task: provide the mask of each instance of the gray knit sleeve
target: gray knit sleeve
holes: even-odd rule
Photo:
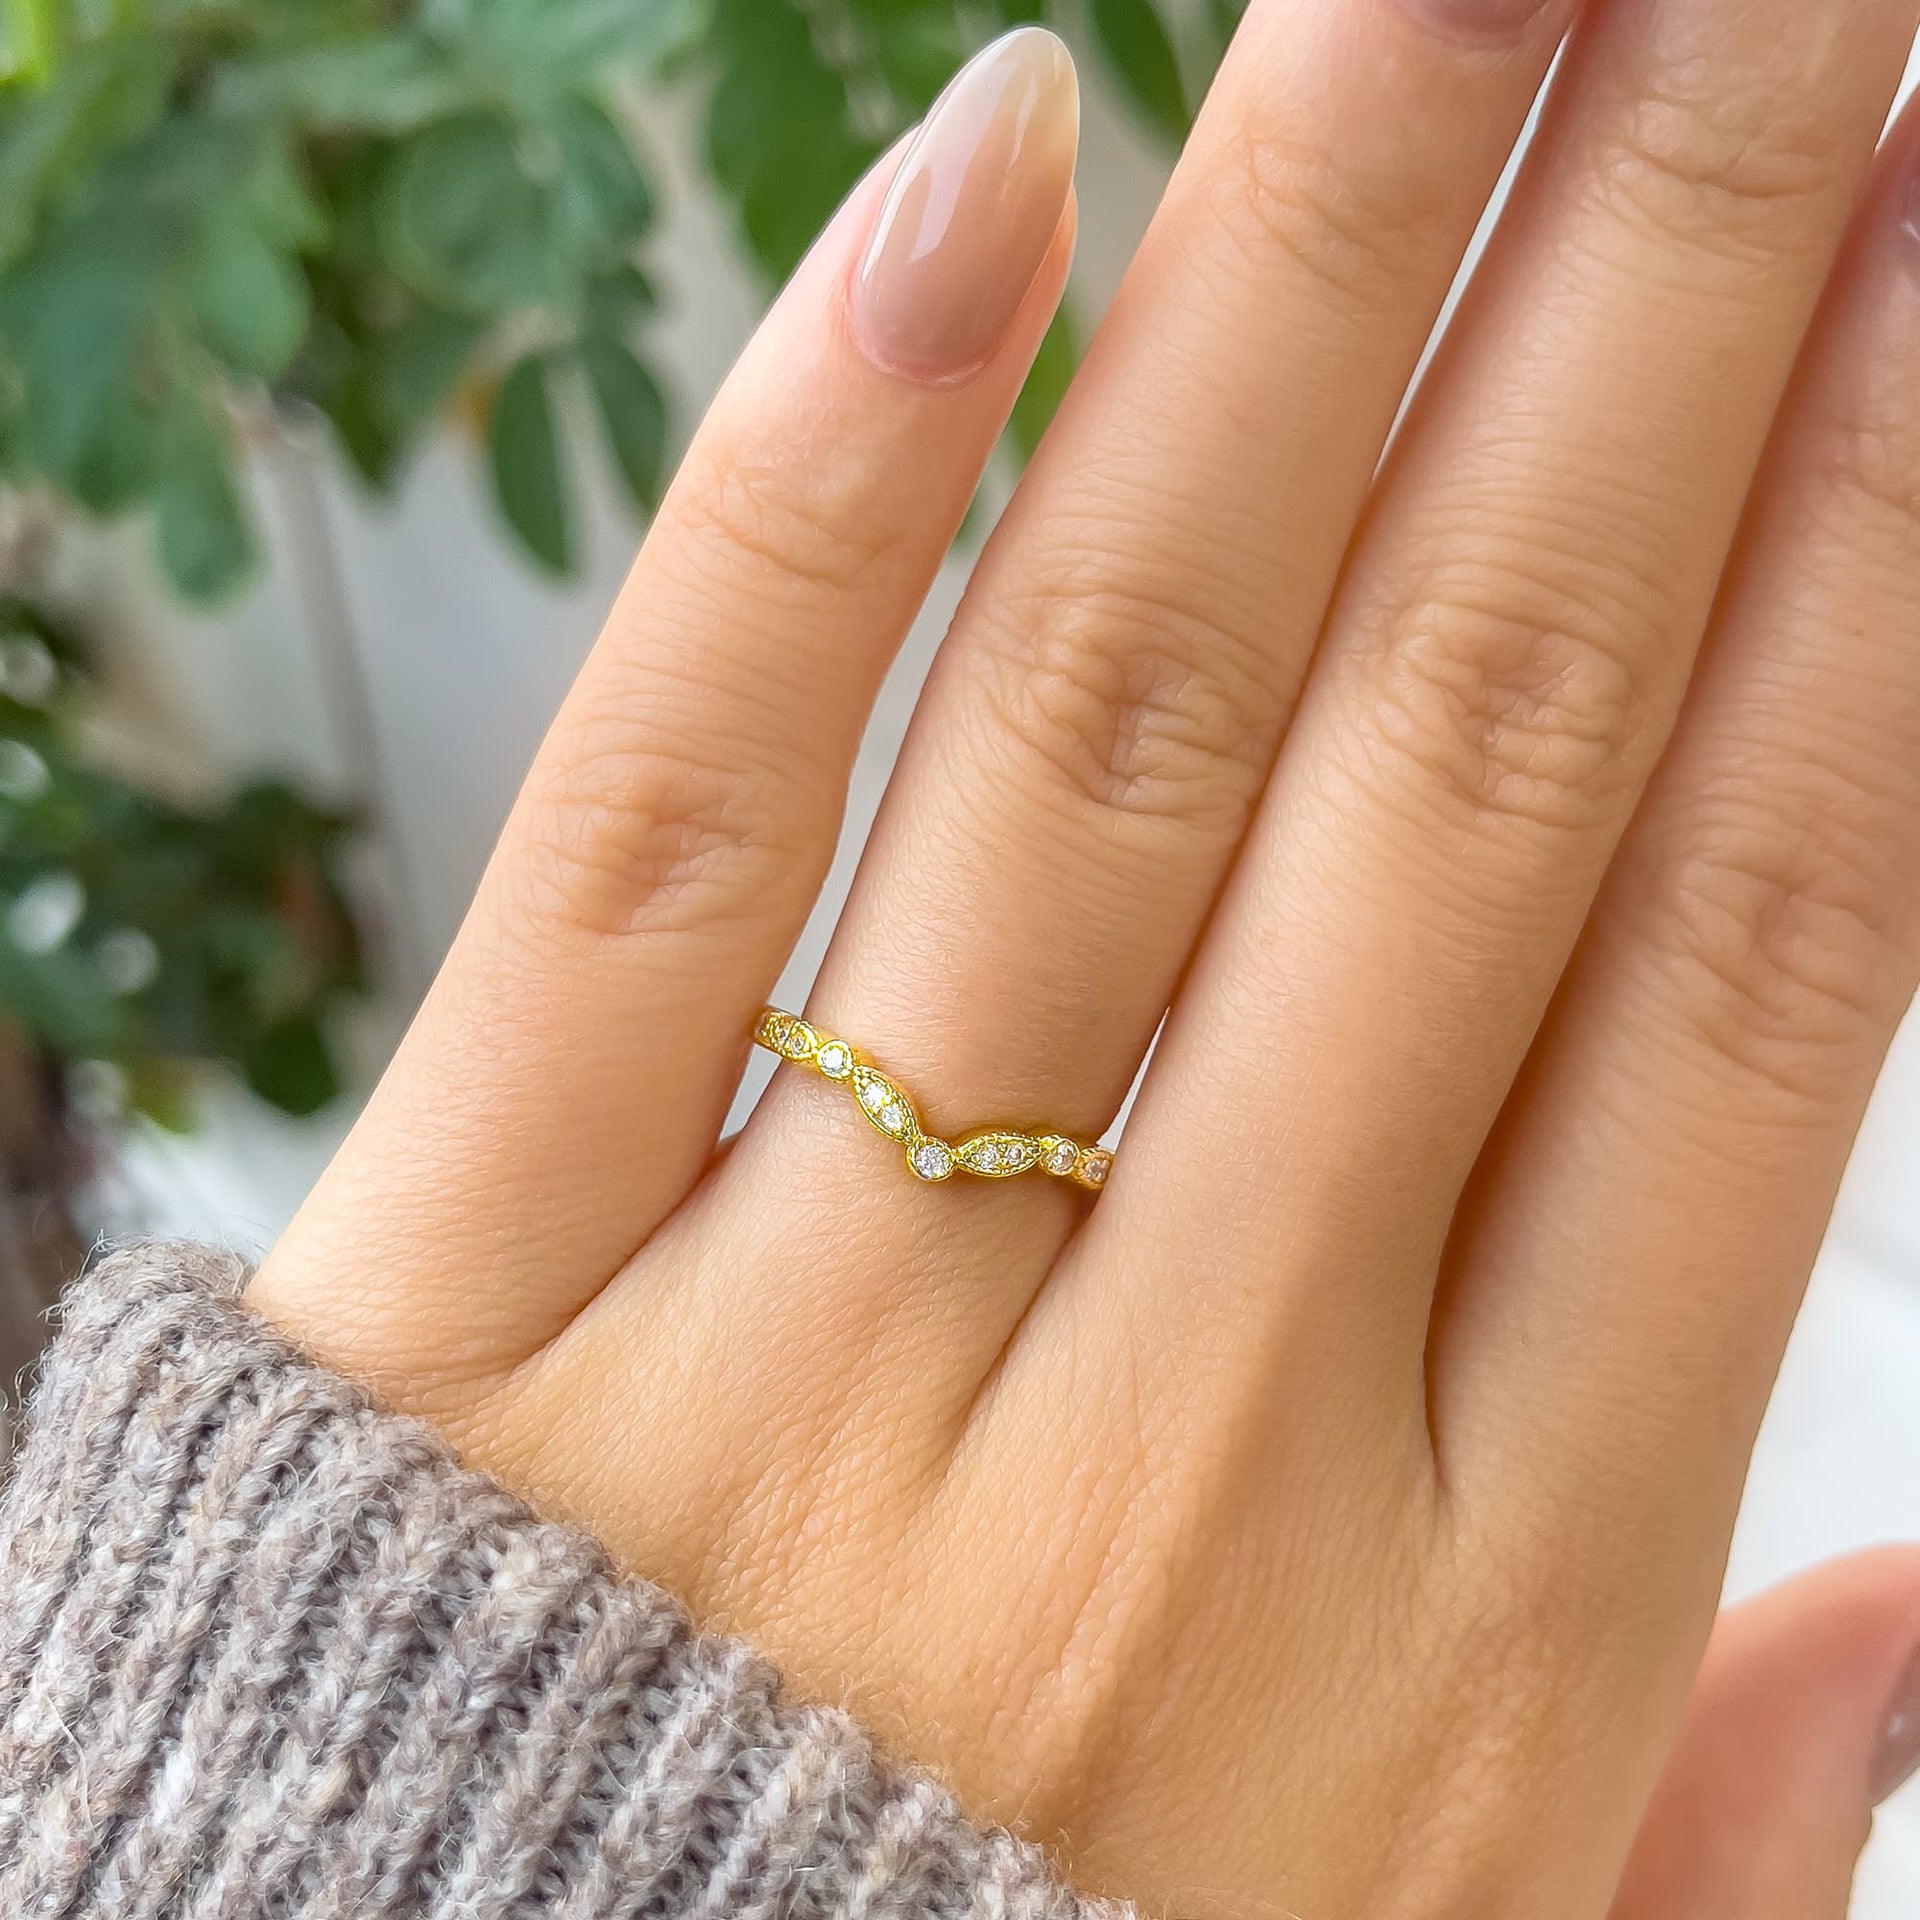
[[[314,1366],[236,1304],[240,1262],[178,1245],[116,1251],[74,1290],[42,1371],[0,1508],[0,1915],[164,1920],[588,1918],[860,1920],[907,1914],[1003,1920],[1119,1920],[1123,1910],[1078,1898],[1014,1838],[970,1825],[926,1778],[889,1768],[843,1714],[781,1702],[775,1675],[741,1646],[697,1635],[663,1593],[616,1577],[599,1548],[460,1468],[428,1429],[380,1410],[361,1389]]]

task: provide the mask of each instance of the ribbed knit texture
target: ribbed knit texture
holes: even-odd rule
[[[234,1303],[244,1271],[229,1255],[152,1244],[113,1253],[75,1291],[42,1372],[0,1511],[0,1916],[188,1920],[506,1917],[866,1920],[908,1914],[1004,1920],[1120,1920],[1124,1910],[1077,1898],[1019,1841],[972,1826],[928,1779],[889,1769],[843,1714],[782,1704],[772,1671],[739,1645],[696,1636],[667,1596],[614,1575],[600,1549],[462,1469],[429,1431],[312,1364]]]

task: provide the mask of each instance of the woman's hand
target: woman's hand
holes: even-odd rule
[[[1382,469],[1379,458],[1437,313],[1565,22],[1520,0],[1257,0],[1126,284],[978,573],[930,684],[810,1010],[896,1072],[944,1136],[995,1121],[1097,1136],[1172,1009],[1104,1196],[1044,1178],[918,1186],[835,1088],[786,1072],[729,1153],[714,1152],[753,1022],[816,896],[868,704],[963,512],[1059,291],[1071,243],[1072,80],[1053,41],[1028,32],[988,52],[830,226],[715,403],[595,653],[540,755],[444,974],[361,1123],[255,1285],[257,1305],[520,1486],[955,1781],[972,1807],[1058,1841],[1084,1882],[1182,1912],[1414,1920],[1605,1913],[1695,1680],[1754,1429],[1874,1073],[1920,972],[1920,238],[1906,228],[1920,124],[1868,166],[1916,24],[1914,0],[1597,0],[1576,29],[1506,218]],[[1860,1689],[1893,1689],[1906,1648],[1891,1629]]]

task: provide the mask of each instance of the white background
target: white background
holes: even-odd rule
[[[85,556],[93,591],[120,603],[132,634],[122,680],[148,737],[158,717],[170,759],[209,781],[262,766],[301,768],[324,790],[371,796],[380,819],[370,875],[387,902],[388,991],[365,1025],[364,1054],[375,1063],[453,928],[520,774],[616,588],[634,537],[595,478],[590,562],[579,584],[559,592],[536,580],[496,537],[471,449],[450,439],[427,453],[396,503],[375,506],[339,475],[322,451],[264,457],[258,495],[278,563],[271,581],[230,616],[210,623],[156,615],[130,541],[115,538]],[[1860,1148],[1757,1461],[1730,1579],[1737,1593],[1858,1543],[1920,1537],[1920,1018],[1896,1050]],[[259,1248],[283,1225],[349,1116],[294,1127],[239,1101],[222,1102],[200,1140],[146,1142],[117,1199],[180,1228]],[[657,264],[674,306],[662,343],[688,418],[718,379],[750,326],[759,301],[720,219],[682,173]],[[1157,190],[1158,165],[1094,102],[1088,117],[1078,294],[1091,313],[1111,289]],[[802,996],[918,685],[962,582],[959,564],[948,566],[889,686],[856,778],[848,831],[833,886],[792,970],[787,991]],[[1910,1793],[1884,1817],[1856,1900],[1859,1920],[1911,1920],[1920,1909],[1920,1794]],[[698,139],[669,107],[651,117],[652,148],[669,171]]]

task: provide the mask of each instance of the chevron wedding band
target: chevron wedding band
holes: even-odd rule
[[[961,1172],[985,1179],[1008,1179],[1036,1170],[1098,1192],[1106,1183],[1113,1161],[1112,1153],[1053,1132],[1029,1133],[1003,1128],[984,1129],[951,1143],[925,1131],[909,1093],[854,1046],[797,1016],[770,1005],[762,1011],[754,1029],[754,1041],[787,1063],[808,1068],[847,1090],[869,1125],[902,1148],[909,1172],[924,1183],[940,1183]]]

